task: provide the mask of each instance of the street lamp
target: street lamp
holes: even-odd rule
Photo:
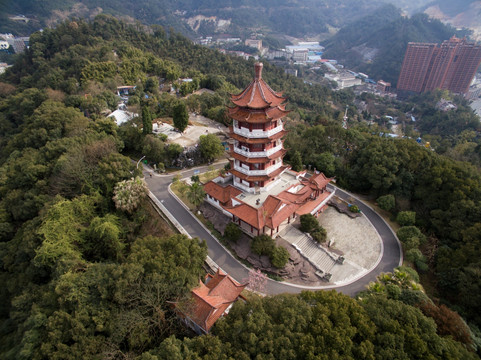
[[[142,156],[138,161],[136,166],[138,170],[138,167],[140,163],[146,156]]]

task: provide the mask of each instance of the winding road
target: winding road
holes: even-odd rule
[[[368,206],[346,191],[336,188],[336,195],[345,200],[352,198],[356,199],[355,203],[367,217],[378,232],[383,242],[383,251],[382,256],[377,266],[368,273],[348,284],[342,285],[330,285],[313,287],[274,281],[269,279],[264,292],[272,295],[282,293],[296,293],[306,290],[319,290],[334,289],[347,295],[353,296],[362,290],[382,272],[390,272],[402,263],[402,254],[400,244],[392,230],[382,218]],[[150,190],[161,202],[190,235],[206,241],[208,248],[208,254],[217,264],[221,268],[236,280],[241,281],[248,278],[249,269],[235,259],[199,221],[170,193],[168,187],[175,175],[154,175],[150,177],[152,170],[144,169],[145,178]],[[179,172],[182,179],[194,175],[194,171],[204,172],[210,169],[206,166]],[[214,164],[214,168],[220,168],[224,166],[224,161]]]

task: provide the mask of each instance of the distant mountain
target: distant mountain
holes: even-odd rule
[[[452,27],[444,24],[438,20],[430,18],[425,14],[416,14],[411,17],[401,16],[400,10],[391,5],[387,5],[371,14],[343,28],[325,44],[326,50],[323,56],[327,58],[334,58],[350,68],[366,73],[371,77],[377,80],[382,79],[390,82],[395,86],[408,42],[429,42],[440,43],[454,35],[463,36],[463,32],[458,31]]]
[[[446,0],[438,0],[428,4],[423,9],[425,13],[432,17],[440,20],[444,23],[449,24],[455,27],[463,27],[468,28],[473,31],[471,37],[477,41],[481,41],[481,1],[477,0],[460,0],[456,1]]]
[[[297,37],[314,36],[337,29],[373,11],[383,4],[383,0],[220,0],[128,0],[124,1],[106,0],[25,0],[21,1],[7,0],[0,3],[0,31],[26,32],[33,26],[41,27],[50,26],[69,17],[91,17],[103,12],[132,21],[136,20],[148,24],[160,24],[174,29],[190,36],[213,34],[219,32],[246,36],[252,33],[274,33]],[[22,14],[33,19],[29,26],[8,19],[8,15]]]

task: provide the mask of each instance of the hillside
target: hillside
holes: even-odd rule
[[[132,22],[139,21],[145,24],[160,24],[167,28],[171,26],[177,31],[189,36],[209,35],[219,32],[240,36],[249,36],[252,32],[273,33],[297,37],[313,36],[328,32],[330,27],[337,29],[374,10],[382,4],[382,0],[344,0],[340,1],[328,0],[283,0],[279,1],[265,0],[256,1],[250,0],[228,1],[219,2],[206,0],[201,1],[187,0],[182,1],[166,0],[130,0],[121,2],[110,0],[97,1],[89,0],[76,0],[60,1],[50,0],[41,2],[30,0],[20,2],[8,1],[0,4],[0,32],[27,33],[30,29],[49,26],[72,17],[92,17],[100,13],[110,14]],[[9,20],[8,15],[23,14],[34,19],[28,24]]]
[[[161,138],[145,132],[151,113],[154,118],[172,116],[173,108],[182,104],[196,111],[225,110],[227,94],[245,86],[252,79],[252,62],[230,57],[192,43],[184,37],[156,27],[145,31],[101,14],[92,21],[70,21],[32,36],[31,47],[0,80],[0,285],[0,358],[5,359],[165,359],[336,358],[367,359],[416,358],[477,359],[479,341],[456,312],[428,298],[414,269],[401,266],[394,274],[384,274],[356,299],[332,291],[261,297],[250,293],[247,303],[237,302],[227,317],[216,324],[212,336],[194,336],[181,327],[168,302],[182,300],[203,275],[202,262],[208,252],[203,242],[170,233],[153,221],[154,217],[141,197],[142,181],[129,178],[140,173],[126,154],[147,154],[150,162],[161,163],[178,156],[178,151]],[[345,131],[339,124],[340,112],[333,109],[352,102],[349,92],[333,93],[319,86],[309,86],[266,63],[265,80],[275,89],[286,90],[292,112],[286,122],[291,130],[285,144],[290,154],[297,150],[306,164],[331,170],[343,187],[375,196],[392,195],[395,211],[415,209],[416,225],[432,235],[426,239],[416,226],[407,226],[401,238],[410,265],[437,278],[443,300],[455,305],[470,324],[480,325],[479,235],[481,228],[476,210],[481,207],[481,178],[474,167],[442,157],[409,140],[392,141],[372,134],[372,129],[360,125]],[[142,121],[138,118],[121,126],[104,117],[105,109],[117,106],[116,86],[124,84],[138,85],[127,104],[142,111]],[[160,81],[169,86],[181,76],[187,76],[216,92],[182,98],[160,91]],[[420,251],[426,247],[433,251],[428,257]],[[118,201],[124,196],[131,196],[127,202]],[[137,208],[122,206],[134,202]]]
[[[366,73],[375,80],[382,79],[396,85],[397,80],[408,42],[429,42],[440,43],[455,34],[460,37],[464,34],[449,26],[424,14],[416,14],[411,17],[401,17],[399,10],[390,5],[382,8],[370,15],[347,26],[342,29],[326,43],[326,51],[324,55],[327,58],[333,58],[338,60],[349,68]]]
[[[481,41],[481,1],[470,0],[456,1],[437,0],[430,3],[427,6],[423,7],[424,12],[430,16],[454,27],[463,27],[468,28],[473,31],[472,38],[477,41]]]

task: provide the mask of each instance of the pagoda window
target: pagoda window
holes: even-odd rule
[[[264,124],[256,123],[254,124],[252,124],[252,129],[257,130],[262,129],[264,128]]]
[[[249,132],[252,132],[252,123],[249,123]]]
[[[255,151],[262,151],[263,149],[263,144],[252,144],[251,147],[252,150]]]

